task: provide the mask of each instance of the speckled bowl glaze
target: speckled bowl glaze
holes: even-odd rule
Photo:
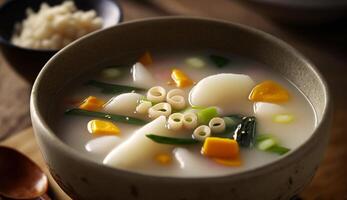
[[[54,178],[67,193],[74,199],[93,200],[97,199],[146,200],[207,200],[216,199],[220,200],[241,199],[245,200],[264,199],[287,199],[298,193],[310,182],[318,167],[329,138],[328,130],[331,122],[330,101],[326,83],[315,67],[305,58],[293,48],[280,40],[268,34],[246,26],[218,20],[184,17],[168,17],[143,20],[126,23],[94,33],[71,44],[59,52],[48,62],[40,73],[33,87],[31,99],[31,113],[33,125],[40,148]],[[214,49],[244,56],[261,62],[274,69],[294,83],[306,94],[316,110],[318,119],[318,125],[311,137],[302,145],[285,156],[265,166],[234,175],[210,178],[180,178],[148,176],[107,167],[93,161],[85,155],[75,150],[61,141],[55,134],[54,129],[55,114],[52,109],[59,99],[59,92],[71,82],[82,74],[108,64],[116,62],[131,62],[134,55],[141,53],[146,50],[177,50],[190,48],[199,49]]]

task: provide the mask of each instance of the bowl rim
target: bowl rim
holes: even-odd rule
[[[266,5],[267,6],[275,6],[300,9],[302,8],[305,9],[340,9],[347,8],[347,0],[338,2],[334,1],[318,0],[308,2],[302,1],[304,0],[299,1],[283,0],[277,1],[279,0],[247,0],[245,1],[249,2]]]
[[[123,23],[115,27],[112,27],[94,32],[85,37],[76,40],[64,48],[52,57],[45,65],[36,79],[32,89],[30,101],[30,110],[32,122],[40,129],[44,130],[44,133],[59,151],[70,155],[74,160],[87,163],[87,164],[104,171],[113,175],[124,176],[128,178],[151,180],[189,182],[207,182],[214,180],[232,179],[234,180],[246,178],[263,174],[269,171],[277,171],[282,169],[286,164],[294,162],[297,156],[302,155],[306,155],[308,149],[303,148],[309,143],[313,142],[313,139],[316,137],[318,130],[323,129],[324,122],[328,121],[331,113],[331,100],[328,86],[324,78],[313,64],[298,51],[287,43],[268,33],[249,26],[224,20],[203,17],[183,16],[168,16],[164,17],[157,17],[141,19]],[[157,22],[164,21],[168,23],[171,21],[182,20],[202,21],[216,23],[231,26],[236,29],[241,29],[251,34],[254,34],[276,44],[282,48],[286,49],[292,54],[303,61],[306,65],[318,79],[323,88],[324,97],[325,102],[321,119],[317,124],[313,132],[307,140],[299,146],[285,155],[275,160],[264,165],[249,169],[245,171],[227,175],[200,177],[182,177],[164,176],[152,175],[120,169],[108,166],[93,160],[83,153],[78,151],[61,140],[48,125],[38,110],[38,102],[37,95],[39,86],[47,70],[53,61],[58,58],[60,54],[63,54],[65,50],[72,48],[79,45],[79,43],[101,32],[105,32],[125,26],[129,26],[149,22]]]
[[[41,53],[47,53],[54,54],[62,49],[52,50],[54,49],[37,49],[19,46],[14,44],[9,40],[5,39],[0,33],[0,43],[1,43],[12,48],[23,51],[27,51]],[[119,18],[118,20],[113,26],[120,24],[122,22],[123,22],[124,15],[123,13],[123,9],[120,3],[119,4],[119,0],[106,0],[114,4],[118,8],[119,12]],[[1,11],[11,4],[15,4],[17,0],[7,0],[0,4],[0,14],[1,12]],[[101,30],[109,28],[110,27],[103,27],[99,30]],[[92,33],[96,31],[93,31],[93,32],[86,34],[87,35],[91,34]],[[42,4],[44,1],[45,0],[42,0]],[[83,36],[82,37],[86,36],[85,35]]]

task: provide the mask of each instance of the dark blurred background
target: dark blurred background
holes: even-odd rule
[[[345,122],[347,121],[346,90],[347,85],[346,70],[347,57],[346,53],[347,37],[347,0],[242,0],[238,1],[226,0],[172,0],[168,1],[162,0],[119,0],[124,12],[124,21],[153,17],[172,15],[184,15],[208,17],[222,19],[251,26],[272,34],[284,40],[299,50],[315,64],[327,80],[333,96],[334,110],[334,121],[332,127],[330,144],[322,164],[312,182],[299,196],[303,199],[321,199],[338,200],[347,199],[347,127]],[[0,54],[0,140],[31,126],[29,112],[29,98],[31,85],[15,73]],[[5,1],[0,0],[0,4]]]

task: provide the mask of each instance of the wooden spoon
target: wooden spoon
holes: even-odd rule
[[[45,194],[47,190],[48,186],[48,178],[40,168],[31,160],[21,153],[13,149],[6,147],[0,146],[0,196],[13,199],[34,199],[39,197]]]

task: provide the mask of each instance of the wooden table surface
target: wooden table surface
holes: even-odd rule
[[[252,26],[270,33],[286,41],[298,49],[311,60],[319,69],[326,78],[333,94],[334,108],[334,120],[331,133],[331,140],[323,161],[317,173],[312,182],[300,195],[304,200],[309,199],[326,200],[336,200],[347,199],[347,122],[347,106],[344,104],[347,99],[347,94],[346,89],[347,85],[346,70],[347,57],[346,53],[347,39],[347,20],[336,22],[332,25],[312,28],[295,28],[277,24],[258,14],[250,8],[230,0],[201,0],[197,1],[189,0],[173,0],[169,1],[157,0],[150,0],[146,1],[142,0],[119,0],[123,8],[125,21],[142,18],[169,15],[186,15],[210,17],[214,18],[223,19]],[[30,126],[29,105],[30,86],[26,82],[13,72],[0,54],[0,140],[25,128]]]

